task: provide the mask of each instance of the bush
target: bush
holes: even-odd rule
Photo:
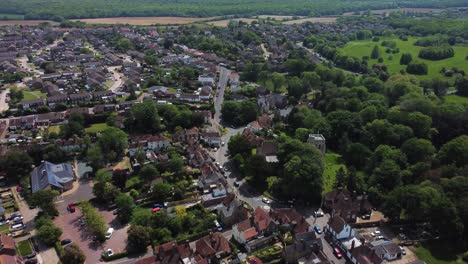
[[[107,262],[107,261],[111,261],[123,258],[128,256],[128,252],[124,251],[122,252],[113,254],[112,256],[107,256],[107,254],[104,254],[102,257],[103,260]]]
[[[420,75],[426,75],[428,72],[428,67],[425,63],[421,62],[410,62],[412,63],[408,64],[406,71],[411,74]]]
[[[430,47],[421,49],[418,56],[423,59],[434,60],[440,60],[452,57],[454,56],[454,51],[452,47],[447,46],[444,46],[440,47]]]

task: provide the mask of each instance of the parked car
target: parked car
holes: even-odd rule
[[[324,213],[320,211],[315,211],[314,213],[315,217],[323,217],[324,215]]]
[[[24,258],[26,259],[30,259],[35,258],[36,254],[36,252],[35,254],[34,252],[30,254],[25,256]]]
[[[362,215],[361,217],[363,220],[367,220],[370,219],[371,215],[369,214],[364,214],[366,215]]]
[[[76,210],[76,205],[74,204],[68,204],[67,209],[70,213],[74,213]]]
[[[406,241],[402,242],[398,245],[403,246],[409,246],[413,245],[413,242],[411,241]]]
[[[320,226],[319,228],[316,224],[314,227],[315,232],[318,234],[322,234],[322,230],[320,228]]]
[[[0,224],[0,226],[8,224],[10,221],[8,220],[4,220],[6,221],[1,221]]]
[[[152,211],[150,212],[155,213],[161,210],[161,208],[159,207],[155,207],[150,210]]]
[[[385,240],[385,237],[382,235],[380,235],[376,237],[376,239],[381,240]]]
[[[234,186],[237,187],[241,186],[240,185],[240,183],[238,182],[234,182]]]
[[[381,234],[381,232],[377,230],[378,231],[371,232],[371,236],[374,237],[382,235]]]
[[[340,248],[334,247],[333,250],[334,255],[339,259],[343,258],[342,257],[342,254],[340,250],[338,249]]]
[[[33,259],[28,259],[23,263],[26,264],[34,264],[38,263],[38,260],[35,258],[31,258]]]
[[[13,213],[8,217],[8,221],[9,219],[10,221],[14,219],[15,217],[19,217],[22,215],[20,213],[16,212],[14,213]]]
[[[262,202],[264,202],[266,204],[271,204],[272,202],[272,201],[265,197],[262,197]]]
[[[16,230],[24,229],[24,227],[25,227],[23,223],[19,223],[21,224],[16,224],[11,226],[11,229]]]
[[[114,254],[112,250],[113,249],[108,248],[110,249],[107,249],[106,253],[108,257],[112,256]]]
[[[158,207],[162,208],[166,207],[166,205],[167,203],[164,204],[156,203],[152,205],[154,206],[152,207]]]
[[[69,239],[65,239],[61,241],[61,245],[63,246],[71,243],[72,241]]]
[[[113,228],[109,228],[106,233],[106,239],[110,239],[114,231],[114,229]]]
[[[406,250],[401,246],[399,246],[399,247],[401,251],[402,255],[406,255]]]

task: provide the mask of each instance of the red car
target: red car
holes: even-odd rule
[[[67,209],[70,213],[74,213],[76,210],[76,205],[74,204],[68,204]]]
[[[155,213],[161,210],[161,208],[159,207],[154,207],[156,208],[152,208],[151,212],[154,213]]]
[[[339,259],[343,258],[342,257],[342,254],[340,250],[336,247],[334,247],[333,250],[334,255]]]

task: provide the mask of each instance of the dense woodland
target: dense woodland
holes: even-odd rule
[[[26,0],[22,1],[12,0],[4,0],[0,7],[0,13],[7,14],[19,14],[24,15],[25,19],[50,19],[59,21],[65,18],[88,18],[126,16],[193,16],[197,17],[231,15],[258,15],[263,14],[312,16],[321,15],[340,14],[346,11],[403,7],[440,7],[463,6],[467,1],[459,0],[427,1],[423,0],[409,1],[383,1],[373,0],[369,1],[361,0],[346,1],[336,0],[327,1],[321,0],[308,1],[302,0],[283,1],[279,0],[258,1],[252,0],[238,0],[234,1],[224,0],[200,0],[180,1],[154,0],[136,0],[132,1],[118,0],[83,0],[79,1],[67,0],[57,0],[44,5],[43,0]]]

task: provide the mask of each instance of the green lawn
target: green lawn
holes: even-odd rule
[[[338,171],[342,166],[345,170],[346,168],[344,164],[340,162],[341,155],[334,153],[330,152],[325,154],[325,169],[323,175],[323,192],[326,193],[332,191],[335,180],[337,171]]]
[[[0,226],[0,233],[4,234],[8,233],[9,229],[9,225],[7,224]]]
[[[384,38],[380,38],[379,42],[374,42],[370,40],[358,41],[352,41],[346,44],[342,50],[345,54],[353,56],[360,59],[364,56],[370,56],[373,48],[377,44],[379,47],[381,56],[384,60],[384,64],[388,66],[388,71],[391,73],[396,73],[406,68],[406,65],[400,65],[399,61],[402,53],[411,53],[413,60],[417,59],[425,62],[428,66],[428,75],[419,77],[423,79],[439,75],[440,70],[444,67],[447,69],[454,67],[468,71],[468,61],[464,59],[468,52],[468,47],[460,46],[453,46],[455,53],[454,57],[438,61],[423,60],[418,58],[418,53],[424,47],[414,46],[413,43],[419,38],[411,37],[407,41],[403,41],[395,37],[386,37]],[[382,40],[392,40],[396,42],[400,52],[396,54],[391,54],[385,53],[386,47],[381,46]],[[368,65],[370,67],[377,62],[377,59],[370,59]],[[389,56],[393,56],[393,60],[388,60]]]
[[[101,132],[108,128],[108,125],[105,123],[97,123],[99,124],[94,124],[89,127],[85,129],[86,133],[94,133]]]
[[[22,20],[24,19],[24,15],[14,14],[10,14],[0,13],[0,20]]]
[[[32,100],[35,99],[40,98],[44,98],[48,95],[44,93],[42,93],[39,91],[29,91],[23,90],[23,95],[24,97],[22,101]]]
[[[50,133],[55,132],[57,134],[61,133],[60,132],[60,126],[56,125],[54,126],[49,126],[48,128],[48,132]]]
[[[442,256],[438,257],[434,256],[435,254],[425,247],[418,247],[414,252],[420,260],[421,260],[428,264],[466,264],[468,263],[464,261],[460,258],[462,257],[457,257],[455,254],[451,255],[446,253],[446,252],[442,253]]]
[[[17,249],[19,253],[19,255],[24,256],[26,256],[32,253],[32,248],[30,243],[29,240],[24,240],[22,241],[17,243]]]
[[[446,102],[457,103],[467,103],[468,105],[468,97],[466,97],[455,95],[446,95],[445,98]]]

